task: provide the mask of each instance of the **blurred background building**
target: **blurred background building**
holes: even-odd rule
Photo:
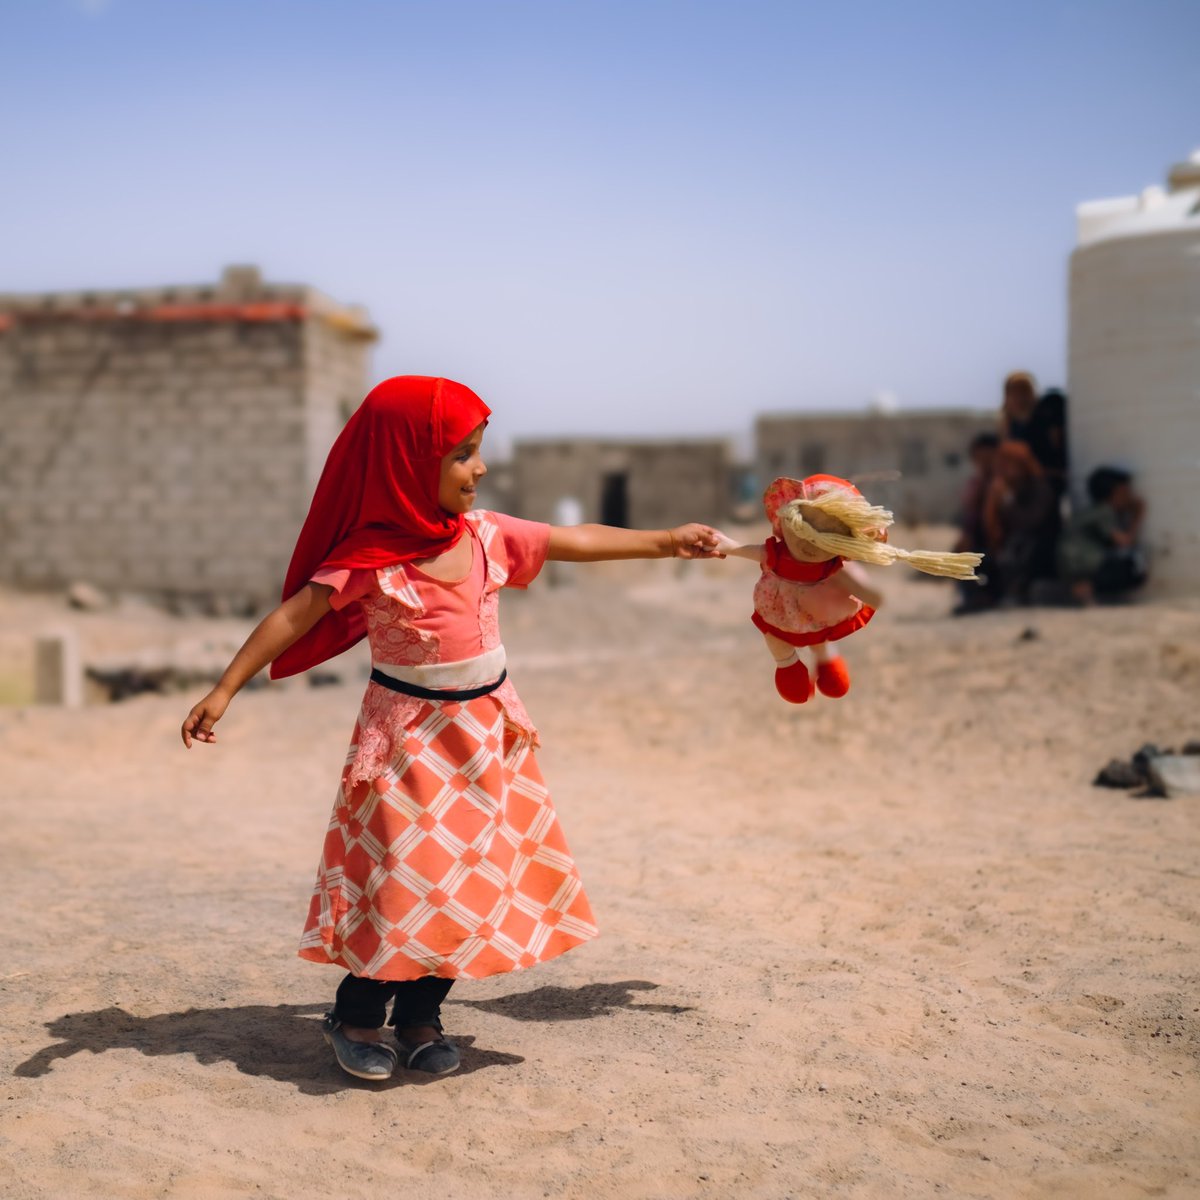
[[[246,608],[275,597],[329,446],[368,388],[370,348],[377,334],[363,310],[340,305],[309,286],[265,283],[255,267],[229,267],[216,285],[0,296],[0,582],[52,588],[80,580],[104,587],[180,596],[218,597]]]
[[[1146,536],[1152,564],[1151,586],[1164,593],[1200,593],[1200,150],[1170,170],[1166,187],[1149,187],[1137,196],[1089,202],[1078,207],[1078,243],[1070,262],[1069,337],[1069,431],[1072,477],[1077,501],[1090,471],[1107,463],[1130,470],[1147,502]]]
[[[802,412],[761,414],[755,421],[755,471],[762,487],[778,476],[800,478],[825,472],[862,481],[862,488],[872,501],[890,509],[905,523],[945,523],[957,521],[963,487],[969,473],[968,444],[977,433],[997,430],[997,413],[980,409],[905,411],[877,407],[863,413]]]
[[[562,514],[576,515],[577,521],[643,528],[666,528],[690,521],[722,522],[730,512],[733,482],[730,445],[725,439],[612,439],[568,438],[545,440],[518,440],[514,446],[511,476],[513,513],[527,519],[565,523]]]

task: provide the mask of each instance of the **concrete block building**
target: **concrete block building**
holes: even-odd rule
[[[671,440],[634,440],[566,438],[559,440],[518,440],[514,445],[511,487],[514,512],[528,520],[563,521],[567,512],[578,520],[635,528],[667,528],[692,520],[719,522],[730,510],[731,465],[729,444],[721,439]]]
[[[783,413],[759,415],[755,424],[755,471],[762,487],[778,476],[801,478],[822,472],[849,478],[863,477],[862,489],[873,502],[892,509],[898,520],[908,523],[944,523],[956,521],[961,493],[970,471],[968,445],[977,433],[999,430],[996,410],[957,410],[871,411],[860,413]]]
[[[307,286],[266,283],[254,267],[232,267],[214,285],[31,295],[0,295],[0,582],[36,587],[59,586],[81,579],[104,587],[252,605],[275,598],[327,450],[368,387],[369,351],[377,335],[363,310],[342,306]]]

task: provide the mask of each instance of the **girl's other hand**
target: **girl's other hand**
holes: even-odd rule
[[[181,736],[185,747],[190,749],[193,740],[212,744],[217,739],[212,726],[224,714],[230,699],[219,689],[215,689],[191,709],[181,728]]]
[[[670,536],[674,557],[687,559],[721,558],[725,556],[719,548],[721,535],[711,527],[696,523],[689,523],[670,530]]]

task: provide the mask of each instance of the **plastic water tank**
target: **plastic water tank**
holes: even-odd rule
[[[1148,506],[1145,536],[1151,559],[1151,589],[1160,594],[1200,596],[1200,151],[1171,170],[1167,189],[1152,187],[1135,197],[1088,202],[1077,208],[1078,244],[1070,260],[1069,327],[1069,428],[1072,476],[1079,501],[1089,471],[1105,462],[1131,470]]]

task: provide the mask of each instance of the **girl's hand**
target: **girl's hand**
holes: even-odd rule
[[[181,728],[181,736],[185,747],[190,749],[193,739],[199,742],[213,743],[217,739],[212,727],[225,711],[231,698],[218,688],[210,692],[207,696],[191,709]]]
[[[721,535],[711,527],[695,523],[689,523],[669,531],[673,558],[693,559],[721,558],[725,556],[719,548]]]

